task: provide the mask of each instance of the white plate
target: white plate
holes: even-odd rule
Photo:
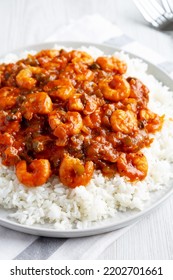
[[[173,181],[166,190],[162,191],[158,191],[151,195],[151,200],[145,204],[145,210],[141,211],[128,211],[124,213],[118,213],[116,217],[103,222],[100,225],[85,229],[81,230],[64,230],[60,231],[52,228],[51,224],[27,226],[19,224],[19,223],[12,221],[8,218],[8,214],[12,212],[11,211],[0,209],[0,225],[18,231],[36,235],[54,237],[64,237],[68,238],[77,237],[87,236],[99,234],[111,231],[124,227],[133,223],[140,218],[153,210],[158,206],[173,193]],[[89,43],[75,42],[55,42],[51,43],[46,43],[27,47],[25,50],[34,50],[38,51],[42,49],[51,48],[56,44],[61,45],[66,47],[70,47],[74,49],[83,46],[87,47],[92,45],[102,50],[105,54],[110,55],[117,51],[121,51],[119,49],[105,45],[101,45]],[[142,59],[144,61],[148,64],[148,70],[147,72],[155,76],[157,80],[161,81],[166,85],[173,91],[173,82],[169,76],[161,70],[149,62]],[[19,50],[12,52],[18,54],[24,51],[24,48]],[[139,57],[129,53],[129,56],[132,58]]]

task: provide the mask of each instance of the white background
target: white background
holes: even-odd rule
[[[98,13],[119,26],[124,33],[161,54],[168,60],[173,60],[173,33],[164,33],[150,28],[145,22],[131,0],[0,0],[0,55],[21,47],[42,42],[60,27],[69,23],[73,20],[78,19],[87,14],[93,14]],[[99,259],[173,259],[173,197],[172,197],[151,214],[147,216],[109,247],[100,255]]]
[[[63,279],[69,280],[84,279],[90,279],[94,280],[98,279],[103,280],[112,278],[113,279],[118,277],[119,280],[125,280],[123,279],[133,280],[134,278],[139,279],[148,279],[153,280],[157,279],[164,280],[172,280],[172,262],[170,261],[151,261],[129,261],[116,261],[93,260],[95,261],[87,260],[80,260],[52,261],[42,261],[37,261],[18,261],[2,261],[1,275],[3,275],[3,280],[11,280],[9,279],[18,280],[19,278],[23,278],[27,280],[34,279],[40,280]],[[50,271],[52,271],[52,276],[46,275],[45,270],[46,268],[50,275]]]

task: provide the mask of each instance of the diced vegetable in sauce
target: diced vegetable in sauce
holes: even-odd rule
[[[87,185],[92,178],[94,170],[100,170],[104,176],[112,177],[118,174],[125,177],[130,181],[142,180],[147,176],[148,168],[147,159],[140,150],[145,147],[149,147],[153,140],[151,134],[161,130],[165,116],[160,116],[148,109],[149,89],[139,80],[132,77],[124,78],[127,68],[126,63],[115,57],[100,57],[95,60],[87,53],[75,50],[68,52],[64,50],[44,50],[34,55],[30,55],[26,58],[13,63],[0,65],[0,153],[3,165],[16,167],[16,174],[20,182],[29,187],[35,187],[46,183],[53,174],[59,177],[60,181],[65,185],[72,188],[82,185]]]

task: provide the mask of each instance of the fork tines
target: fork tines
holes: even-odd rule
[[[162,0],[163,6],[163,7],[155,0],[133,0],[135,4],[146,20],[147,21],[155,27],[161,29],[165,28],[173,22],[173,12],[171,4],[170,5],[169,0]]]
[[[164,8],[167,13],[173,13],[173,1],[171,0],[172,1],[168,0],[162,0],[162,4]]]

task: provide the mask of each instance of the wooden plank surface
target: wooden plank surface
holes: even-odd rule
[[[0,55],[21,47],[42,42],[59,28],[64,25],[87,14],[99,14],[116,24],[122,29],[124,33],[161,54],[168,60],[173,60],[173,56],[172,52],[173,46],[173,36],[167,33],[163,33],[150,28],[145,22],[131,0],[62,0],[0,0]],[[128,232],[109,247],[100,255],[99,259],[173,259],[173,220],[172,216],[173,210],[173,196],[155,211],[143,219]]]

